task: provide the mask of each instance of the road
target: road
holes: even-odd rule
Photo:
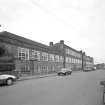
[[[105,71],[103,70],[96,70],[98,71],[84,72],[75,72],[70,76],[58,76],[42,78],[38,79],[34,79],[22,81],[17,82],[15,85],[10,86],[0,87],[0,105],[102,105],[102,96],[103,88],[104,87],[100,86],[100,81],[105,80]]]

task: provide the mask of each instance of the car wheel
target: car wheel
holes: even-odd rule
[[[60,76],[62,76],[62,73],[59,73]]]
[[[11,78],[7,79],[6,84],[8,85],[12,85],[13,84],[13,80],[14,79]]]
[[[62,73],[58,73],[59,76],[62,76],[64,74]]]
[[[71,72],[69,72],[69,75],[71,75]]]
[[[67,71],[64,75],[68,75]]]
[[[60,76],[60,73],[58,73],[58,76]]]
[[[71,72],[68,72],[69,75],[71,75]]]

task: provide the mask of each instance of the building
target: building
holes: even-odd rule
[[[84,71],[94,70],[94,62],[92,57],[86,55],[83,56],[84,58],[83,57],[84,61],[84,65],[83,63],[84,67]]]
[[[62,68],[65,67],[71,68],[74,70],[82,70],[88,64],[93,64],[93,58],[89,57],[85,57],[85,53],[83,57],[83,52],[79,51],[76,50],[66,45],[62,39],[59,43],[54,44],[51,41],[49,45],[46,45],[33,41],[19,36],[6,31],[0,33],[0,58],[3,56],[9,56],[13,58],[15,65],[15,71],[16,71],[22,75],[31,75],[44,74],[49,73],[56,72]],[[83,67],[83,63],[85,62],[85,64]]]
[[[1,33],[0,34],[0,43],[1,49],[2,49],[6,52],[8,53],[6,54],[13,56],[16,66],[16,71],[20,72],[22,74],[30,74],[32,75],[37,74],[41,74],[55,72],[55,70],[60,70],[58,69],[62,68],[63,59],[62,52],[61,54],[59,50],[54,50],[49,47],[49,46],[33,41],[16,35],[5,31]]]
[[[105,70],[105,63],[100,63],[102,64],[98,64],[94,65],[96,66],[96,69],[100,69],[103,70],[101,69]]]
[[[62,52],[64,59],[63,67],[70,68],[74,70],[82,70],[82,52],[80,51],[78,51],[68,46],[64,43],[64,40],[61,40],[60,42],[53,45],[54,48],[55,46],[55,48],[60,50]]]

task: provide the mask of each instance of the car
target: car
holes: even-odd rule
[[[18,78],[14,75],[4,73],[0,73],[0,85],[5,85],[3,84],[8,85],[12,85],[17,79]]]
[[[72,71],[72,69],[70,68],[63,68],[59,71],[58,72],[57,74],[60,75],[71,75]]]

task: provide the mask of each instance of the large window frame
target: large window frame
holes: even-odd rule
[[[56,55],[52,54],[49,54],[49,61],[55,62],[54,61],[54,56]]]
[[[48,53],[44,52],[42,52],[41,56],[41,60],[44,61],[48,61]]]
[[[59,62],[60,60],[60,59],[59,55],[55,55],[55,62]]]
[[[31,60],[40,61],[40,51],[32,50],[31,55]]]
[[[18,47],[18,58],[21,60],[29,60],[29,49],[20,47]]]

